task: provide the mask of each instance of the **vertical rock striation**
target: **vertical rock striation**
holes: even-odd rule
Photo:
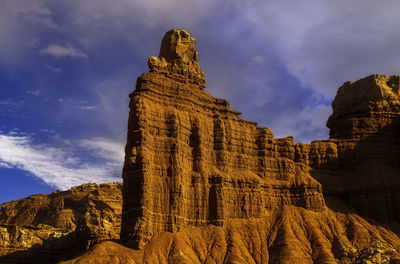
[[[265,211],[279,208],[285,205],[292,205],[320,212],[325,207],[320,184],[310,176],[307,165],[295,162],[295,146],[292,138],[275,139],[270,129],[240,118],[240,113],[231,109],[228,101],[215,98],[203,90],[205,86],[204,76],[198,64],[198,53],[195,48],[195,39],[183,30],[173,30],[166,33],[163,39],[160,52],[160,58],[150,57],[149,62],[150,72],[142,75],[137,81],[136,89],[131,95],[128,136],[123,174],[123,219],[121,237],[124,241],[130,241],[132,247],[141,248],[151,237],[163,231],[176,232],[187,226],[208,224],[223,225],[226,219],[235,218],[259,218],[265,216]]]

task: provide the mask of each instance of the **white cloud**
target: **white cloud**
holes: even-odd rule
[[[18,135],[0,134],[0,167],[7,168],[12,167],[27,171],[40,178],[49,185],[54,186],[60,189],[66,189],[84,183],[90,182],[99,183],[121,181],[122,158],[118,164],[116,156],[107,157],[106,153],[112,154],[116,151],[116,147],[111,142],[104,139],[99,139],[87,140],[86,144],[104,150],[97,156],[94,153],[94,157],[103,157],[103,162],[90,162],[84,161],[65,149],[50,147],[45,145],[33,143],[33,139],[26,135]],[[109,152],[106,151],[109,146],[110,148]]]
[[[14,105],[15,103],[13,101],[9,100],[1,100],[0,103],[0,105]]]
[[[46,48],[41,50],[40,53],[50,55],[59,58],[65,57],[80,58],[87,58],[88,56],[84,53],[81,51],[76,49],[70,45],[63,46],[56,44],[51,44]]]
[[[98,155],[104,158],[105,159],[107,159],[114,164],[118,165],[122,165],[122,163],[124,159],[124,144],[105,138],[99,137],[95,137],[97,138],[87,139],[81,140],[80,143],[81,147],[87,148],[93,151],[95,151],[96,155]]]
[[[0,168],[13,168],[13,166],[8,163],[4,162],[0,162]]]

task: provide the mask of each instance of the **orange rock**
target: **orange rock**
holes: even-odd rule
[[[86,184],[75,187],[67,191],[57,192],[47,195],[33,195],[27,198],[1,204],[0,214],[0,263],[53,263],[59,260],[70,258],[75,254],[85,251],[93,244],[106,239],[119,239],[122,205],[121,184]]]
[[[162,43],[160,54],[174,70],[158,71],[153,66],[155,59],[151,58],[149,63],[151,72],[144,74],[138,79],[136,89],[131,95],[127,150],[123,174],[124,182],[124,212],[121,238],[132,246],[140,249],[155,235],[163,231],[176,232],[188,226],[201,226],[206,224],[223,225],[226,220],[238,218],[263,218],[267,211],[280,208],[284,205],[293,205],[316,211],[324,210],[324,202],[321,185],[310,176],[308,167],[294,161],[295,149],[293,138],[275,139],[269,128],[258,127],[256,123],[241,119],[238,112],[232,110],[226,100],[216,99],[202,89],[202,83],[194,81],[184,74],[190,72],[201,73],[194,44],[194,39],[186,31],[174,30],[166,33]],[[185,73],[177,78],[176,72]]]

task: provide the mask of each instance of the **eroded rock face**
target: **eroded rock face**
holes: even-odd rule
[[[176,232],[187,226],[195,226],[208,224],[223,225],[225,220],[233,218],[261,218],[270,210],[280,208],[284,205],[293,205],[320,212],[324,207],[321,185],[311,177],[308,166],[295,162],[295,146],[292,138],[274,139],[271,130],[240,118],[239,113],[231,109],[227,101],[213,97],[202,89],[202,84],[192,82],[188,79],[176,79],[174,73],[155,71],[150,62],[150,73],[144,74],[138,79],[136,89],[131,95],[128,139],[123,177],[124,181],[124,211],[122,233],[123,240],[130,241],[134,247],[143,247],[151,237],[163,231]],[[175,30],[167,33],[163,40],[160,53],[166,57],[166,62],[184,70],[187,65],[198,66],[193,37],[184,31]]]
[[[342,199],[360,215],[373,218],[383,223],[400,221],[400,165],[400,104],[399,91],[400,85],[399,76],[393,76],[372,75],[355,82],[346,82],[338,91],[332,104],[333,112],[326,125],[330,128],[330,139],[326,141],[317,141],[308,145],[298,144],[297,149],[298,157],[296,161],[310,165],[312,169],[311,175],[320,182],[324,189],[325,198],[334,196]]]
[[[319,212],[289,205],[277,210],[272,210],[262,218],[234,219],[227,219],[223,226],[207,225],[196,227],[187,227],[178,232],[162,232],[156,235],[140,250],[129,249],[117,244],[103,243],[96,246],[86,254],[65,263],[72,264],[132,263],[139,264],[145,263],[174,264],[188,263],[193,264],[211,263],[292,264],[313,264],[317,263],[326,264],[389,264],[400,263],[399,246],[399,239],[397,235],[383,228],[379,228],[375,225],[356,215],[347,212],[343,213],[329,209]]]
[[[373,241],[383,241],[388,250],[382,261],[386,261],[388,251],[396,259],[400,241],[397,235],[388,230],[369,227],[353,217],[352,212],[367,217],[374,223],[397,223],[399,219],[399,155],[398,151],[399,77],[374,75],[354,83],[348,82],[340,88],[333,104],[333,113],[327,124],[331,130],[330,139],[315,141],[310,144],[294,144],[292,137],[276,139],[267,127],[258,127],[256,123],[240,119],[240,114],[229,107],[229,102],[213,97],[203,90],[203,83],[194,81],[184,74],[191,64],[198,66],[194,43],[188,33],[184,32],[185,46],[178,50],[180,31],[169,31],[163,41],[159,58],[151,57],[149,61],[150,72],[138,78],[136,88],[131,97],[125,162],[123,174],[124,183],[123,194],[124,204],[121,237],[130,247],[145,250],[166,250],[156,238],[170,232],[178,234],[188,232],[192,227],[222,228],[221,244],[228,243],[217,263],[223,263],[229,254],[233,254],[232,260],[241,263],[343,263],[349,260],[360,261],[363,248],[368,248]],[[266,243],[255,252],[250,252],[248,257],[238,257],[239,252],[232,253],[234,241],[229,232],[244,234],[249,232],[234,224],[238,221],[243,223],[256,221],[255,230],[260,229],[261,244]],[[295,253],[293,246],[304,247],[303,254]],[[164,254],[182,255],[177,248]],[[250,244],[242,246],[254,248],[254,239],[247,237]],[[295,232],[292,221],[302,220]],[[314,218],[316,222],[312,227],[306,222]],[[283,210],[286,214],[287,222],[281,220]],[[282,223],[278,229],[268,223]],[[262,232],[276,234],[264,238]],[[199,245],[192,245],[192,250],[198,252]],[[338,220],[329,220],[327,214]],[[167,56],[162,54],[178,54],[182,55]],[[324,226],[329,226],[329,230],[324,230]],[[176,260],[169,263],[180,263]]]
[[[2,204],[0,212],[0,263],[53,263],[59,260],[69,258],[75,254],[85,251],[93,244],[106,239],[119,239],[120,230],[122,205],[121,184],[87,184],[75,187],[67,191],[57,192],[47,195],[33,195],[27,198]]]

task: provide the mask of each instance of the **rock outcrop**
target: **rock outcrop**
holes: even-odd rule
[[[321,186],[310,174],[307,166],[295,162],[295,149],[293,138],[274,139],[271,130],[240,118],[239,113],[231,109],[228,101],[215,98],[203,90],[204,81],[197,81],[202,74],[199,68],[197,52],[194,47],[194,39],[184,30],[174,30],[167,33],[162,42],[160,59],[150,57],[149,62],[151,71],[138,78],[136,89],[131,95],[128,138],[123,176],[124,182],[123,195],[124,203],[122,231],[121,236],[124,241],[130,241],[130,245],[136,248],[142,248],[151,237],[163,231],[176,232],[187,226],[197,226],[209,224],[223,225],[226,220],[232,218],[259,218],[264,216],[266,211],[280,208],[285,205],[292,205],[320,212],[325,207]],[[154,60],[164,65],[161,69],[154,66]]]
[[[187,234],[190,241],[190,229],[207,227],[222,233],[220,243],[226,246],[220,258],[211,258],[217,263],[229,262],[226,258],[232,254],[232,263],[336,263],[347,258],[346,248],[355,254],[375,241],[382,241],[394,255],[398,255],[400,241],[396,234],[384,229],[376,229],[378,224],[398,222],[400,180],[398,142],[400,136],[398,127],[399,113],[399,77],[374,75],[354,83],[348,82],[341,87],[333,103],[333,113],[327,124],[330,129],[330,139],[315,141],[310,144],[295,144],[292,137],[276,139],[268,128],[259,126],[255,123],[241,119],[238,112],[231,109],[227,101],[215,98],[204,91],[203,74],[189,74],[188,72],[202,73],[198,66],[198,56],[194,46],[194,40],[185,30],[174,30],[167,33],[162,42],[160,58],[150,57],[149,62],[150,72],[142,75],[137,81],[136,89],[131,95],[128,137],[123,175],[124,182],[123,195],[124,202],[121,238],[129,246],[146,251],[147,245],[161,243],[153,238],[166,233]],[[249,258],[240,258],[240,252],[232,249],[237,242],[234,234],[243,232],[242,236],[248,236],[251,231],[237,226],[238,221],[243,224],[252,222],[254,230],[261,230],[257,236],[263,246],[257,247],[257,253],[248,251]],[[254,249],[256,239],[247,237],[248,244],[241,246]],[[201,264],[214,253],[209,252],[198,259]],[[352,212],[368,218],[370,222],[354,217]],[[286,217],[288,222],[282,222],[282,211],[288,212]],[[292,221],[301,221],[297,228],[293,229]],[[182,249],[174,249],[167,254],[178,254]],[[315,219],[315,225],[309,226],[310,217]],[[276,230],[267,223],[278,223]],[[296,252],[299,248],[303,248],[302,253]],[[176,259],[170,263],[181,263]]]
[[[27,198],[2,204],[0,212],[0,263],[54,263],[59,260],[68,259],[77,254],[85,251],[93,244],[106,239],[119,240],[122,204],[121,183],[114,184],[87,184],[75,187],[67,191],[57,192],[47,195],[33,195]]]
[[[332,104],[333,113],[329,118],[327,125],[330,130],[330,139],[326,141],[316,141],[308,145],[298,144],[297,149],[298,157],[296,161],[309,164],[312,169],[311,175],[323,185],[325,198],[335,196],[343,200],[361,216],[373,218],[383,223],[400,221],[400,91],[400,85],[399,76],[372,75],[353,83],[347,81],[339,90]],[[325,159],[326,155],[336,158]],[[326,148],[320,147],[330,145]]]

